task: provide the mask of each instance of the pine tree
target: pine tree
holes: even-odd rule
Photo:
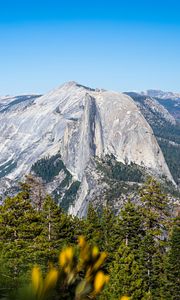
[[[117,236],[115,236],[117,219],[118,219],[115,215],[110,206],[107,205],[103,207],[102,210],[100,217],[101,235],[102,250],[105,251],[109,252],[109,259],[115,250],[117,246]]]
[[[141,299],[145,299],[145,291],[143,278],[140,264],[136,261],[134,253],[130,247],[123,242],[115,255],[115,258],[109,269],[110,277],[110,283],[104,291],[100,299],[116,300],[120,299],[124,295],[128,296],[135,300]]]
[[[65,246],[71,244],[75,243],[77,240],[77,236],[75,236],[76,228],[76,221],[70,216],[63,212],[63,210],[59,207],[51,196],[47,195],[43,201],[43,205],[40,212],[42,223],[43,228],[39,236],[33,241],[36,246],[36,250],[34,254],[39,262],[44,266],[44,262],[52,262],[56,261],[60,250]]]
[[[28,269],[33,263],[32,258],[34,250],[32,246],[32,242],[40,233],[42,229],[41,219],[39,215],[33,208],[31,204],[29,199],[23,198],[24,194],[20,192],[17,196],[10,198],[6,198],[0,210],[0,246],[1,258],[5,263],[9,272],[10,276],[14,279],[18,277]]]
[[[169,217],[168,206],[168,200],[166,196],[162,193],[160,185],[154,179],[150,178],[144,185],[140,190],[141,211],[143,219],[143,226],[145,230],[146,234],[142,240],[140,250],[140,254],[141,262],[144,267],[144,273],[143,275],[147,283],[149,293],[152,294],[153,299],[164,299],[162,293],[164,281],[164,256],[167,244],[167,234]]]
[[[20,184],[21,191],[25,194],[27,194],[30,199],[33,206],[37,211],[39,211],[41,210],[43,205],[43,201],[45,198],[46,194],[43,180],[39,177],[37,177],[31,174],[25,176],[25,182],[21,183]]]
[[[151,232],[155,239],[157,239],[157,236],[161,236],[167,229],[167,225],[168,225],[167,221],[169,216],[170,216],[167,196],[162,192],[160,184],[155,180],[153,178],[149,178],[147,181],[139,191],[141,206],[142,204],[142,209],[143,217],[145,217],[144,221],[145,229],[151,229]]]
[[[119,226],[121,234],[121,241],[124,241],[126,245],[130,247],[134,250],[137,250],[143,237],[144,237],[145,233],[143,226],[143,219],[139,207],[136,205],[129,199],[120,212],[119,217]]]
[[[45,263],[43,262],[51,261],[53,262],[56,258],[58,254],[59,250],[59,241],[58,237],[59,231],[59,225],[61,217],[61,210],[57,205],[53,199],[48,195],[43,200],[43,204],[39,213],[41,217],[42,226],[42,230],[40,234],[36,237],[33,242],[35,250],[34,252],[34,256],[39,263],[43,265]]]
[[[102,234],[101,228],[102,229],[100,222],[100,217],[98,213],[95,209],[92,204],[89,204],[87,215],[86,219],[84,223],[83,233],[88,241],[92,244],[94,244],[98,246],[101,250],[102,244],[101,242]]]
[[[167,255],[166,269],[167,285],[165,289],[165,293],[166,293],[168,299],[176,300],[180,299],[180,216],[179,216],[175,218],[173,227],[170,239],[170,247],[168,252]]]
[[[141,242],[145,235],[145,232],[143,226],[143,219],[139,207],[133,203],[129,198],[117,217],[115,217],[114,225],[112,225],[111,238],[115,243],[115,245],[110,263],[110,267],[108,269],[112,278],[109,285],[106,289],[100,299],[119,299],[120,295],[126,294],[132,297],[132,299],[148,299],[147,292],[147,288],[146,283],[143,278],[143,269],[139,255],[139,249]]]

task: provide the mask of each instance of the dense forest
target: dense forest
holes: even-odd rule
[[[44,183],[48,183],[52,182],[57,175],[61,172],[63,172],[64,176],[64,178],[61,182],[53,192],[53,197],[56,202],[61,204],[61,208],[62,208],[66,211],[67,211],[69,207],[73,202],[75,198],[80,185],[80,181],[74,181],[72,176],[70,172],[68,171],[63,162],[61,159],[61,156],[58,152],[57,154],[50,157],[48,156],[43,158],[39,160],[34,164],[33,164],[31,168],[31,172],[33,173],[40,178],[41,178]]]
[[[71,261],[73,265],[67,271],[68,265],[65,270],[69,275],[67,287],[57,284],[50,299],[98,299],[103,300],[108,299],[116,300],[125,295],[133,299],[169,299],[176,300],[180,299],[180,219],[176,210],[169,207],[167,196],[163,193],[160,184],[150,177],[139,190],[139,203],[135,203],[130,199],[125,199],[123,208],[117,215],[106,205],[97,210],[90,204],[87,217],[82,219],[68,215],[49,195],[45,195],[40,191],[41,187],[33,186],[33,181],[21,184],[21,190],[15,197],[7,197],[0,208],[0,259],[1,263],[0,276],[0,299],[46,299],[39,295],[34,298],[18,298],[18,292],[30,279],[31,269],[38,265],[44,275],[51,266],[55,267],[51,273],[56,277],[56,271],[59,254],[61,250],[60,261],[62,267],[65,263],[65,258],[70,260],[74,255],[78,238],[83,236],[91,249],[87,247],[82,237],[81,242],[82,249],[80,253],[84,251],[84,258],[89,252],[93,252],[89,259],[93,267],[88,266],[86,274],[81,267],[78,272],[78,279],[74,279],[72,271],[77,263],[77,259]],[[107,278],[111,278],[101,293],[96,294],[91,291],[90,283],[93,281],[94,288],[98,290],[98,282],[105,282]],[[39,269],[35,267],[33,276],[38,279]],[[86,295],[91,292],[90,296],[85,297],[84,290]],[[96,275],[95,271],[101,269]],[[92,275],[87,277],[87,272]],[[78,293],[76,286],[78,281]]]
[[[57,154],[50,157],[48,156],[39,160],[35,163],[32,165],[31,170],[32,171],[39,177],[41,177],[46,183],[50,182],[53,178],[59,174],[59,172],[63,170],[69,177],[70,175],[63,162],[59,153]]]

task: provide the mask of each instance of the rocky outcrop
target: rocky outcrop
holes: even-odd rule
[[[139,94],[134,92],[128,92],[124,94],[126,94],[130,96],[135,101],[143,115],[144,115],[149,124],[150,124],[153,122],[159,123],[159,126],[163,125],[163,123],[170,123],[170,125],[174,125],[176,124],[176,120],[175,119],[168,111],[168,110],[155,99],[148,96]]]
[[[119,161],[128,163],[133,162],[146,168],[157,174],[166,176],[171,182],[173,180],[161,151],[151,128],[141,113],[134,101],[128,96],[123,94],[101,90],[96,90],[85,87],[73,82],[69,82],[43,96],[34,98],[26,99],[26,106],[22,101],[13,103],[14,100],[9,99],[5,101],[1,97],[0,104],[9,105],[10,109],[0,111],[0,177],[4,180],[11,180],[15,181],[21,179],[24,175],[30,171],[32,165],[41,158],[48,155],[54,155],[60,150],[62,159],[67,168],[75,178],[83,182],[83,187],[79,203],[79,211],[85,194],[89,193],[87,176],[84,174],[91,159],[95,157],[101,157],[107,154],[113,154],[115,158]],[[77,209],[73,211],[76,213]]]
[[[85,169],[91,157],[99,156],[103,155],[104,148],[103,145],[103,133],[102,129],[101,120],[98,108],[96,104],[96,99],[89,94],[85,94],[83,101],[83,113],[81,118],[77,121],[73,121],[67,125],[63,139],[61,150],[63,160],[70,171],[76,175],[79,180],[81,180]]]

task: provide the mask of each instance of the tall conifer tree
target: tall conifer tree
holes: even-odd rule
[[[133,250],[123,242],[119,248],[115,255],[115,259],[110,266],[109,270],[110,276],[110,280],[109,284],[102,294],[101,299],[114,300],[122,298],[120,297],[125,295],[131,297],[132,300],[145,299],[146,292],[145,291],[144,284],[141,267],[136,260]]]
[[[176,300],[180,299],[180,214],[179,216],[175,218],[173,227],[170,239],[170,246],[169,250],[167,254],[166,272],[167,284],[165,291],[167,298],[174,300]]]
[[[168,201],[167,196],[163,194],[159,183],[157,183],[154,179],[150,178],[147,181],[140,190],[141,211],[143,218],[143,226],[145,230],[145,235],[141,243],[141,247],[140,251],[141,261],[144,267],[144,273],[143,275],[146,280],[148,287],[149,292],[152,294],[153,299],[164,299],[162,293],[164,281],[164,256],[167,244],[167,235],[169,215],[168,206]]]
[[[6,198],[3,204],[0,209],[0,244],[1,256],[7,264],[7,268],[11,274],[13,278],[17,277],[26,270],[27,270],[31,264],[32,266],[34,253],[33,243],[34,239],[40,234],[42,230],[42,226],[41,219],[39,215],[33,208],[30,201],[24,193],[20,193],[16,196],[11,198],[10,197]]]

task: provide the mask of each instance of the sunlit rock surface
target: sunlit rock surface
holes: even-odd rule
[[[53,155],[60,151],[61,156],[67,168],[76,179],[82,182],[83,185],[78,204],[70,211],[75,215],[79,211],[84,204],[83,202],[88,191],[88,185],[85,171],[91,159],[96,156],[101,157],[107,154],[113,154],[118,161],[127,163],[134,162],[151,170],[156,174],[164,175],[171,181],[173,180],[158,144],[151,128],[141,113],[134,101],[127,95],[114,92],[87,88],[74,82],[68,82],[43,96],[37,97],[38,96],[10,97],[0,98],[0,178],[3,179],[3,187],[5,181],[22,179],[22,177],[30,171],[32,165],[41,158],[48,155]]]

